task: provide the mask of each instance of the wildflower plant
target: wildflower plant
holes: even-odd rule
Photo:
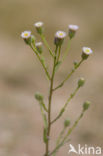
[[[56,141],[56,144],[53,150],[51,151],[50,151],[51,129],[52,125],[59,119],[60,119],[65,112],[67,107],[69,103],[73,98],[81,87],[84,85],[85,81],[85,79],[83,78],[79,78],[77,85],[75,89],[70,95],[67,99],[67,100],[62,107],[60,111],[54,119],[51,118],[52,104],[53,93],[64,85],[64,84],[72,75],[79,67],[89,56],[89,55],[93,53],[93,52],[90,48],[86,47],[83,47],[82,49],[81,58],[79,62],[74,62],[73,68],[72,69],[60,83],[56,86],[54,86],[54,78],[57,70],[63,62],[67,55],[70,47],[71,40],[74,38],[79,27],[76,25],[69,25],[68,28],[68,35],[66,32],[62,31],[57,31],[55,34],[54,38],[55,50],[52,51],[45,37],[44,32],[44,23],[42,22],[38,22],[34,24],[35,29],[36,27],[37,32],[40,36],[43,43],[41,42],[36,42],[35,36],[29,31],[25,31],[21,33],[21,36],[24,40],[26,44],[30,46],[30,47],[33,51],[37,57],[41,64],[49,81],[49,86],[48,101],[48,105],[45,104],[43,95],[40,93],[39,92],[35,93],[35,97],[38,102],[39,102],[41,113],[43,119],[44,125],[43,136],[43,140],[45,144],[45,152],[44,156],[55,156],[58,151],[65,143],[69,141],[69,137],[72,132],[79,122],[80,120],[83,116],[85,112],[89,107],[90,106],[90,102],[88,101],[84,102],[81,113],[74,123],[70,126],[71,123],[69,119],[67,119],[64,121],[63,128],[58,137]],[[47,66],[44,60],[43,53],[43,44],[46,46],[51,56],[53,61],[52,68],[52,73],[50,74],[48,70]],[[68,44],[66,49],[63,53],[63,55],[61,58],[61,48],[63,44],[64,40],[67,35],[68,37]]]

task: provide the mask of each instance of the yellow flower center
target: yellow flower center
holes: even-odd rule
[[[63,35],[62,31],[61,33],[59,33],[60,36],[64,36]]]
[[[41,23],[38,23],[38,26],[41,26]]]
[[[86,52],[89,53],[91,51],[88,49],[86,49]]]
[[[28,33],[25,33],[24,36],[27,37],[28,35]]]

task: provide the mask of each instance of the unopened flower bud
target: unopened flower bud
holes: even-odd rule
[[[34,25],[36,29],[39,34],[42,34],[44,30],[43,27],[44,23],[42,22],[38,22],[34,24]]]
[[[86,111],[89,107],[91,103],[89,101],[85,101],[87,102],[84,102],[83,106],[83,110]]]
[[[78,87],[82,87],[84,85],[85,81],[85,79],[84,78],[80,78],[78,81]]]
[[[67,118],[64,122],[64,127],[66,127],[70,126],[70,120],[68,119]]]
[[[34,94],[36,95],[35,96],[36,100],[41,101],[43,101],[43,95],[38,92]]]
[[[31,42],[31,31],[25,31],[21,33],[21,37],[23,38],[26,43],[26,44],[30,44]]]
[[[37,42],[35,45],[39,53],[41,54],[43,50],[43,49],[42,45],[43,46],[42,42]]]
[[[63,31],[57,31],[55,35],[54,42],[55,45],[60,46],[61,46],[63,42],[65,37],[66,37],[66,33]]]
[[[69,30],[69,36],[71,40],[75,35],[76,31],[80,28],[76,25],[70,25],[68,26]]]
[[[83,60],[84,58],[84,60],[88,58],[89,55],[93,53],[94,52],[90,49],[92,48],[84,47],[82,49],[82,55],[81,56]]]

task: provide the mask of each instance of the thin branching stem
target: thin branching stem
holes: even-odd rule
[[[48,139],[46,143],[46,152],[45,156],[48,156],[49,150],[49,140],[50,136],[51,124],[51,105],[52,99],[53,89],[53,85],[55,72],[56,60],[56,56],[58,48],[58,46],[56,46],[55,54],[53,67],[52,74],[50,82],[50,89],[49,93],[48,106],[48,123],[47,136]]]
[[[70,48],[71,42],[71,40],[69,39],[67,48],[64,53],[62,60],[62,63],[64,61],[68,54]]]
[[[61,47],[60,45],[59,47],[57,60],[57,64],[58,62],[60,57]]]
[[[71,76],[81,64],[84,60],[82,58],[81,61],[76,65],[77,66],[72,69],[72,70],[66,77],[58,86],[53,89],[53,91],[54,91],[63,86],[64,84]]]
[[[69,136],[72,132],[74,129],[74,127],[75,129],[80,120],[83,116],[84,114],[84,110],[83,110],[79,117],[77,119],[74,123],[72,127],[68,130],[67,134],[65,135],[63,139],[59,144],[59,145],[55,147],[55,148],[50,154],[49,152],[49,156],[51,156],[58,151],[60,147],[64,145]]]
[[[67,106],[72,99],[76,94],[80,87],[77,87],[75,90],[70,96],[67,100],[63,107],[62,108],[57,116],[51,123],[52,124],[58,120],[63,114]]]
[[[49,51],[51,56],[54,57],[54,55],[49,45],[48,44],[47,40],[45,38],[44,34],[42,34],[40,35],[42,40]]]
[[[43,67],[48,78],[50,81],[50,76],[45,65],[42,60],[38,52],[34,46],[30,45],[30,46],[36,55]]]

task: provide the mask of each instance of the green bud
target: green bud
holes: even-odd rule
[[[67,118],[64,122],[64,127],[66,127],[70,126],[70,120],[68,119]]]
[[[41,101],[43,101],[43,95],[38,92],[34,94],[36,95],[35,96],[36,100]]]
[[[83,110],[86,111],[89,107],[91,103],[89,101],[85,101],[87,102],[84,102],[83,106]]]
[[[82,87],[84,85],[85,81],[85,79],[84,78],[80,78],[78,81],[78,87]]]

